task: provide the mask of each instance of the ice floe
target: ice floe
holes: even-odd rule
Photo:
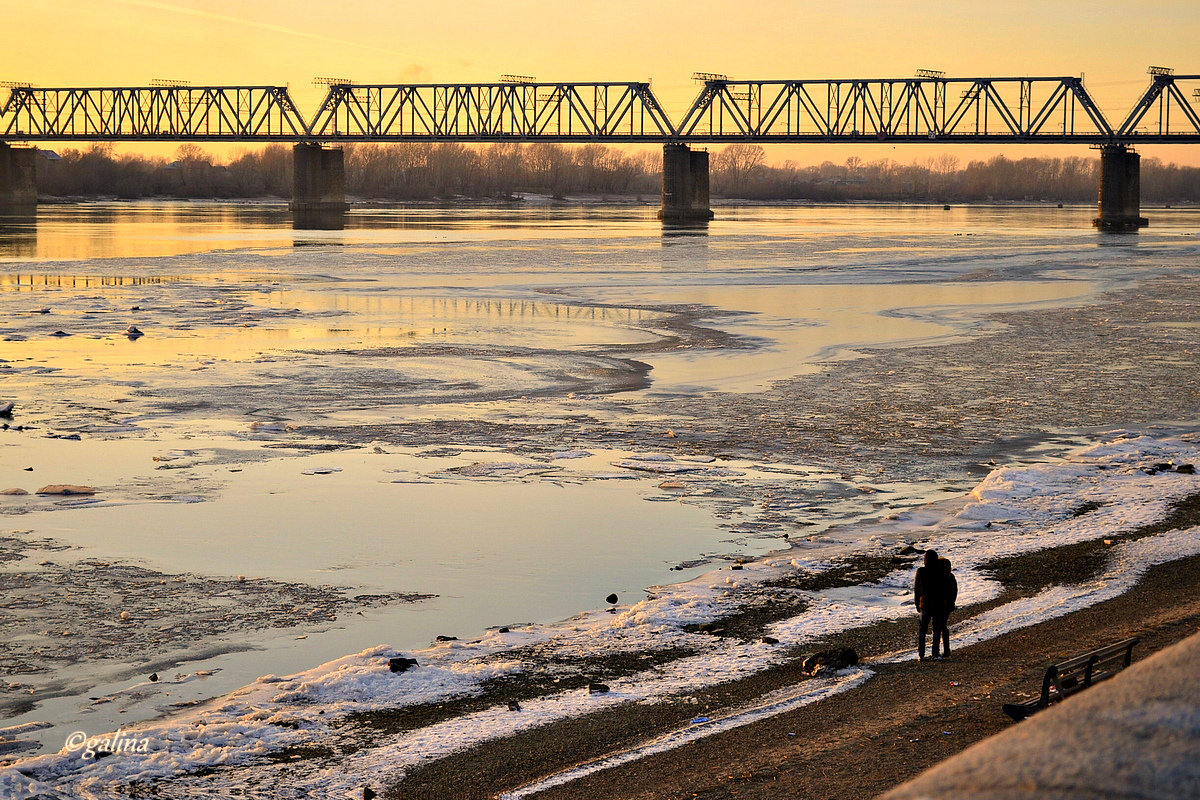
[[[656,459],[649,456],[640,456],[635,458],[622,459],[611,462],[613,466],[634,470],[656,473],[671,474],[703,471],[707,468],[701,464],[676,462],[668,458],[660,458]]]

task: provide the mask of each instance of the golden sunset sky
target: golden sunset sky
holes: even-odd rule
[[[0,0],[4,47],[0,52],[0,78],[50,86],[143,85],[155,78],[188,80],[193,84],[288,84],[304,116],[311,116],[325,90],[312,84],[314,76],[349,78],[361,83],[493,81],[506,72],[547,80],[650,80],[672,118],[679,119],[699,87],[689,78],[693,71],[721,72],[737,79],[902,77],[920,68],[939,69],[951,76],[1085,75],[1087,87],[1113,123],[1122,118],[1148,84],[1147,65],[1173,66],[1178,73],[1200,74],[1200,2],[1189,0],[1163,2],[1028,0],[938,2],[934,0],[823,0],[819,2],[772,0],[666,2],[662,0],[538,0],[414,2],[367,0]],[[850,155],[907,162],[944,153],[920,146],[806,147],[769,147],[768,161],[841,161]],[[1087,147],[961,146],[952,151],[964,161],[1003,152],[1009,155],[1088,155]],[[1143,147],[1142,153],[1181,163],[1200,164],[1200,146]]]

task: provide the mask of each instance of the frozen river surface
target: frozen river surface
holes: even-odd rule
[[[143,203],[43,207],[36,220],[0,220],[0,402],[17,404],[1,443],[0,494],[0,570],[4,648],[0,655],[0,717],[54,725],[25,737],[57,749],[65,732],[106,730],[245,685],[266,672],[287,674],[381,643],[405,650],[518,623],[548,623],[603,606],[608,593],[636,601],[647,587],[686,580],[730,562],[792,549],[814,564],[879,543],[853,527],[971,488],[988,466],[945,462],[937,449],[911,445],[904,470],[871,455],[953,432],[946,406],[922,399],[945,387],[921,368],[946,365],[942,350],[987,340],[1026,316],[1093,308],[1196,268],[1198,212],[1156,209],[1151,228],[1135,236],[1102,236],[1089,228],[1090,208],[725,207],[705,230],[664,230],[644,205],[356,209],[345,232],[293,232],[279,207]],[[1024,458],[1089,440],[1087,430],[1065,430],[1041,384],[1018,391],[1005,379],[1020,429],[982,432]],[[903,434],[872,450],[863,382],[830,371],[851,361],[882,365],[905,356],[873,378],[911,399]],[[791,440],[770,423],[777,415],[860,436],[857,448],[832,436]],[[995,355],[955,367],[954,383],[985,383],[999,368]],[[821,401],[790,407],[779,385],[823,379]],[[171,677],[170,686],[130,692],[150,671]],[[1095,373],[1065,365],[1063,374],[1082,392]],[[91,487],[89,494],[38,494],[53,484]],[[1045,349],[1054,329],[1029,334],[1030,351]],[[1124,425],[1118,414],[1097,409],[1090,423]],[[1133,345],[1119,352],[1132,363],[1145,361]]]

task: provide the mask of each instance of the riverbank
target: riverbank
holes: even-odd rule
[[[1127,434],[1053,462],[998,468],[963,499],[931,504],[857,530],[867,539],[833,562],[776,555],[715,570],[687,583],[652,588],[646,600],[548,625],[506,626],[465,642],[448,637],[423,650],[403,651],[381,645],[290,676],[269,675],[224,697],[138,728],[138,735],[155,744],[150,755],[88,763],[70,750],[20,761],[1,776],[12,789],[28,779],[34,792],[53,787],[86,798],[115,790],[183,798],[203,786],[250,794],[267,784],[332,795],[388,780],[400,796],[524,797],[552,785],[523,786],[590,759],[613,759],[631,765],[690,743],[796,713],[844,692],[853,695],[914,663],[910,585],[916,552],[932,545],[956,564],[962,617],[953,628],[956,656],[971,667],[970,648],[1118,599],[1144,582],[1150,568],[1200,556],[1200,483],[1193,468],[1200,459],[1195,433],[1165,440]],[[849,646],[863,654],[866,664],[811,680],[802,674],[802,656],[814,650]],[[1035,690],[1037,667],[1072,650],[1049,652],[1044,641],[1000,669],[1000,676],[1030,669]],[[576,780],[607,771],[582,767],[567,777]],[[880,708],[878,714],[897,723],[909,717]],[[812,729],[801,725],[783,732],[806,738]],[[681,466],[679,461],[647,460],[646,465]]]
[[[549,206],[559,208],[582,206],[624,206],[657,209],[661,199],[653,193],[572,193],[564,196],[522,191],[506,196],[474,196],[460,195],[432,198],[394,198],[347,195],[346,201],[352,209],[435,208],[505,208]],[[157,203],[286,208],[292,200],[289,196],[264,195],[243,197],[206,197],[163,195],[129,198],[108,194],[82,195],[43,195],[38,196],[38,205],[55,206],[59,205],[112,204],[129,205]],[[926,207],[942,209],[947,201],[925,198],[887,200],[883,199],[793,198],[769,199],[716,195],[711,198],[711,206],[728,208],[831,207]],[[1060,201],[1045,199],[974,199],[952,201],[952,207],[989,208],[1094,209],[1096,203],[1089,201]],[[1184,200],[1172,202],[1143,201],[1143,209],[1191,209],[1200,204],[1199,200]]]
[[[860,687],[803,709],[708,738],[681,749],[654,756],[530,796],[543,800],[594,797],[627,800],[682,798],[773,800],[780,797],[875,797],[972,744],[1015,724],[1000,711],[1003,703],[1026,699],[1038,690],[1045,665],[1134,635],[1141,639],[1134,653],[1139,660],[1196,632],[1200,626],[1200,558],[1191,558],[1153,568],[1132,592],[1099,605],[955,651],[948,661],[869,665],[877,676]],[[400,785],[390,797],[414,797],[413,787]],[[912,636],[898,631],[892,645]]]
[[[828,647],[855,646],[874,676],[861,686],[807,706],[606,769],[589,772],[587,762],[625,752],[697,717],[715,717],[807,680],[798,660],[707,693],[696,706],[680,708],[631,706],[545,728],[452,756],[411,774],[384,795],[395,799],[419,797],[486,798],[527,787],[509,796],[559,800],[587,797],[639,800],[687,798],[874,797],[974,743],[1013,725],[1000,706],[1037,694],[1045,665],[1133,635],[1141,639],[1136,652],[1139,659],[1195,633],[1200,623],[1200,558],[1192,557],[1152,567],[1131,591],[1097,605],[961,648],[955,643],[952,657],[942,662],[895,661],[895,651],[910,648],[916,620],[892,621],[846,632],[816,644]],[[1039,555],[1009,569],[1009,593],[1020,594],[1044,580],[1048,561]],[[549,776],[584,763],[579,778],[541,791],[528,791]],[[1061,575],[1073,566],[1077,577],[1088,573],[1088,556],[1076,548],[1068,565],[1055,564]],[[1173,524],[1196,526],[1200,520],[1195,502]],[[978,606],[974,613],[998,606],[1000,600]]]

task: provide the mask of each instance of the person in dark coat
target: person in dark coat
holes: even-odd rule
[[[941,556],[938,560],[938,565],[941,570],[945,582],[946,600],[946,617],[943,621],[942,626],[943,645],[942,652],[943,657],[949,657],[950,651],[948,625],[948,615],[955,610],[958,591],[958,584],[953,574],[951,561]]]
[[[932,655],[935,660],[940,658],[939,650],[946,624],[949,606],[948,599],[948,586],[944,571],[939,565],[937,552],[931,549],[925,552],[924,565],[917,570],[914,586],[914,599],[920,614],[920,625],[918,639],[918,651],[920,660],[925,660],[925,642],[931,622],[933,630]]]

